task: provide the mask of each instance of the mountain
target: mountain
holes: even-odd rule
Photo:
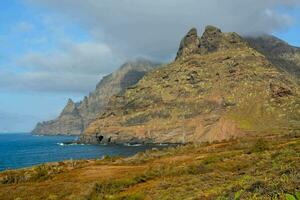
[[[284,41],[274,36],[270,35],[261,35],[263,36],[253,37],[246,37],[245,39],[247,40],[251,47],[255,49],[264,55],[276,66],[280,69],[289,73],[295,76],[299,79],[300,79],[300,49],[299,47],[295,47],[290,45]]]
[[[128,62],[122,65],[118,70],[113,73],[109,75],[104,77],[97,85],[95,91],[89,94],[89,96],[84,98],[80,103],[75,103],[70,99],[58,118],[53,120],[40,123],[38,123],[32,133],[36,134],[47,135],[55,135],[59,134],[74,135],[78,135],[82,133],[82,132],[92,120],[96,118],[97,114],[102,111],[107,104],[111,96],[123,92],[126,88],[135,84],[149,71],[155,68],[158,64],[149,61],[144,59],[137,59],[137,60]]]
[[[267,134],[279,134],[283,132],[300,132],[300,93],[299,82],[291,75],[280,70],[264,55],[251,47],[247,41],[235,33],[222,33],[220,29],[212,26],[207,26],[202,36],[198,37],[196,28],[191,29],[181,42],[175,61],[165,66],[148,73],[135,85],[125,90],[123,94],[113,96],[104,111],[100,113],[96,120],[91,123],[81,136],[80,141],[88,143],[110,142],[119,143],[127,142],[132,143],[176,143],[221,141],[246,135]]]

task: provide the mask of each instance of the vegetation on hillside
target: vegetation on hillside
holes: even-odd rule
[[[300,132],[300,91],[299,82],[292,76],[279,70],[262,54],[252,48],[239,36],[235,33],[223,33],[218,29],[209,25],[200,39],[197,35],[196,30],[192,29],[182,41],[176,61],[150,72],[134,86],[126,90],[124,94],[113,97],[105,111],[100,113],[98,118],[90,124],[82,136],[82,142],[96,141],[96,134],[101,134],[104,142],[108,141],[121,143],[126,142],[147,142],[164,143],[168,142],[175,143],[218,141],[226,139],[235,138],[251,133],[258,134],[296,132]]]

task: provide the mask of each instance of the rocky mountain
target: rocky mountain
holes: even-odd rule
[[[158,64],[149,61],[144,59],[137,59],[137,60],[128,62],[121,66],[118,70],[113,73],[109,75],[104,77],[97,85],[95,91],[91,93],[80,102],[79,103],[75,103],[70,99],[62,112],[58,118],[53,120],[40,123],[38,123],[32,133],[36,134],[47,135],[68,134],[66,135],[79,135],[87,126],[92,120],[96,118],[97,114],[102,111],[107,104],[111,96],[123,92],[126,88],[135,84],[145,75],[145,73],[155,68]]]
[[[123,94],[113,96],[103,112],[87,128],[81,136],[80,141],[88,143],[111,142],[119,143],[128,142],[134,143],[138,142],[153,143],[176,143],[220,141],[245,135],[268,134],[273,134],[285,132],[300,132],[300,89],[299,84],[293,76],[278,69],[277,63],[268,59],[270,54],[261,54],[269,51],[255,50],[247,41],[235,33],[222,33],[220,29],[212,26],[208,26],[201,37],[198,37],[196,29],[192,29],[182,40],[175,61],[165,66],[147,73],[137,84],[125,90]]]
[[[284,41],[274,36],[270,35],[261,35],[263,36],[253,37],[246,37],[245,39],[249,42],[250,46],[258,51],[264,55],[276,66],[281,70],[285,71],[295,76],[299,79],[300,79],[300,49],[299,47],[295,47],[290,45]]]

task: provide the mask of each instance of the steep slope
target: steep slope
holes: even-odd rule
[[[81,141],[89,143],[106,142],[113,142],[120,143],[124,142],[175,143],[200,142],[222,140],[249,134],[275,133],[300,131],[300,99],[299,84],[290,75],[280,72],[275,66],[271,64],[265,56],[252,48],[237,33],[223,33],[217,28],[208,26],[202,36],[198,38],[196,29],[192,29],[182,40],[176,59],[173,63],[149,73],[133,87],[127,89],[124,94],[112,97],[106,109],[95,121],[90,124],[81,137]]]
[[[39,123],[32,132],[35,134],[50,135],[62,134],[79,135],[96,116],[107,105],[109,98],[113,95],[123,92],[126,88],[135,84],[144,76],[146,72],[151,70],[158,65],[144,59],[140,59],[123,64],[118,70],[111,74],[103,78],[98,84],[95,91],[91,93],[88,97],[85,97],[83,101],[75,104],[72,100],[69,100],[66,106],[60,115],[57,119],[45,122]]]
[[[264,55],[276,66],[280,69],[288,72],[300,79],[300,48],[292,46],[278,38],[274,36],[270,35],[261,35],[263,36],[255,37],[247,37],[246,39],[249,43],[251,47],[255,49]]]
[[[78,135],[81,133],[84,128],[83,126],[83,122],[78,109],[75,103],[70,99],[69,99],[67,104],[57,119],[41,123],[38,123],[36,127],[33,131],[33,133],[38,134],[44,135],[51,134],[59,134],[61,133]]]

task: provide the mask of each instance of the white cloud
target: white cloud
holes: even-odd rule
[[[59,49],[48,53],[37,53],[35,52],[26,54],[19,60],[18,65],[34,71],[39,71],[61,73],[66,72],[76,74],[91,74],[93,75],[102,73],[103,74],[110,72],[119,62],[119,59],[117,55],[113,55],[113,53],[109,47],[105,45],[100,43],[90,42],[83,42],[77,43],[69,41],[65,41],[59,45]]]
[[[119,51],[129,57],[139,55],[144,55],[162,59],[169,58],[170,54],[175,54],[179,42],[184,33],[191,27],[195,26],[202,30],[205,25],[210,24],[218,26],[227,31],[235,31],[244,34],[263,33],[268,33],[287,28],[291,23],[291,19],[287,14],[278,12],[276,8],[286,6],[293,6],[300,3],[298,0],[230,0],[223,1],[219,0],[130,0],[58,0],[27,0],[35,5],[41,5],[51,9],[57,13],[61,13],[62,16],[67,16],[70,20],[78,22],[97,38],[102,41],[104,40],[115,51]]]
[[[225,31],[235,31],[243,34],[268,33],[288,28],[292,23],[292,18],[286,13],[278,12],[277,7],[285,7],[291,9],[300,2],[296,0],[228,0],[224,1],[216,0],[120,0],[25,0],[29,5],[42,6],[52,11],[51,15],[46,13],[42,20],[47,31],[55,36],[57,45],[54,50],[46,52],[44,51],[27,53],[17,60],[16,65],[21,66],[19,72],[1,72],[0,89],[15,89],[45,91],[61,91],[88,92],[93,88],[103,74],[111,72],[125,60],[135,57],[145,57],[163,61],[172,59],[176,52],[180,41],[184,34],[193,26],[197,27],[201,33],[206,24],[217,25]],[[82,42],[71,40],[64,28],[65,21],[78,25],[92,36],[88,41]],[[30,31],[33,27],[25,21],[16,26],[16,30]],[[36,44],[53,43],[53,38],[41,38]],[[26,38],[30,41],[35,38]]]
[[[37,52],[27,53],[14,64],[18,66],[18,69],[13,71],[9,71],[7,66],[5,71],[0,71],[0,90],[8,91],[12,90],[23,91],[54,92],[64,92],[81,93],[86,94],[94,89],[97,83],[100,81],[101,77],[112,71],[121,64],[120,57],[112,53],[111,49],[107,46],[103,44],[94,42],[75,42],[64,40],[59,46],[57,50],[51,51],[47,53]]]
[[[6,72],[0,71],[0,87],[2,91],[27,91],[50,92],[60,92],[81,93],[85,94],[93,89],[98,81],[100,80],[103,75],[102,74],[88,75],[84,74],[62,73],[35,72],[15,73],[17,72]]]

